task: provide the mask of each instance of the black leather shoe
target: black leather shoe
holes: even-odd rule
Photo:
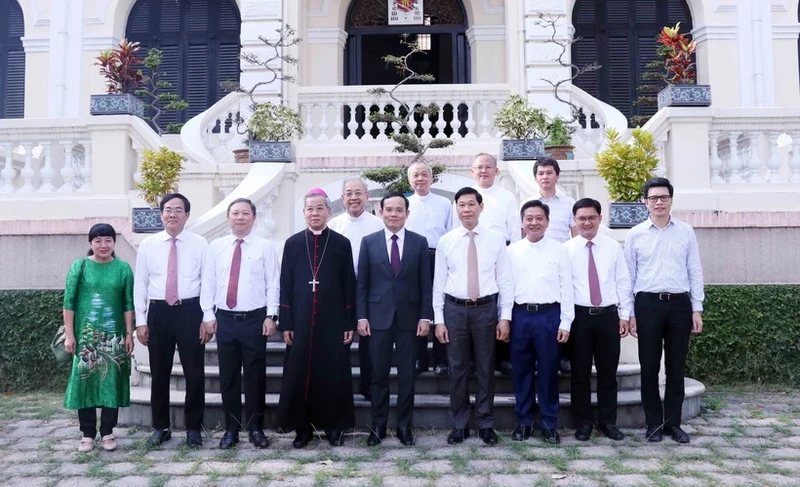
[[[379,445],[386,436],[386,428],[378,428],[371,431],[369,436],[367,440],[367,446],[375,446]]]
[[[219,448],[226,450],[231,448],[239,442],[239,437],[238,432],[234,431],[226,431],[219,443]]]
[[[414,436],[411,428],[408,427],[404,428],[397,428],[396,433],[397,437],[401,443],[405,446],[413,446],[414,442]]]
[[[493,428],[483,428],[479,430],[479,436],[484,443],[488,445],[495,445],[498,441],[498,437],[496,433]]]
[[[326,434],[328,441],[331,446],[342,446],[344,443],[344,432],[341,430],[337,430],[331,429],[333,430],[326,430]]]
[[[449,366],[446,364],[440,364],[435,367],[434,371],[435,375],[439,376],[443,376],[448,374],[449,372]]]
[[[269,447],[269,441],[268,439],[262,430],[251,430],[248,436],[250,441],[256,448],[261,449]]]
[[[190,448],[198,448],[202,447],[203,443],[201,432],[198,430],[187,430],[186,444]]]
[[[309,443],[312,437],[312,432],[305,430],[296,430],[296,437],[293,441],[292,446],[298,449],[305,448]]]
[[[546,428],[541,430],[542,435],[542,439],[545,443],[554,444],[560,444],[560,436],[557,431],[553,429],[548,429]]]
[[[512,366],[511,362],[507,361],[503,361],[497,364],[496,365],[496,370],[500,372],[505,375],[511,375],[512,373]]]
[[[423,366],[420,360],[416,360],[415,363],[415,376],[419,376],[421,373],[429,371],[429,367],[426,365]]]
[[[671,435],[671,439],[681,444],[687,444],[690,442],[690,438],[688,434],[682,430],[679,426],[665,426],[663,429],[664,433]]]
[[[618,441],[622,440],[625,436],[617,427],[613,425],[609,425],[599,424],[598,427],[601,432],[607,437],[613,440]]]
[[[158,447],[165,442],[171,440],[171,433],[170,429],[165,429],[161,430],[155,430],[151,436],[148,440],[146,444],[148,448],[154,448]]]
[[[585,425],[578,428],[575,434],[575,438],[580,441],[588,441],[591,437],[593,427],[590,423],[589,425]]]
[[[469,429],[461,429],[455,428],[450,433],[447,438],[447,444],[453,444],[462,443],[465,439],[469,437]]]
[[[511,438],[515,441],[521,441],[528,440],[532,433],[532,426],[527,426],[519,425],[513,430]]]
[[[371,402],[371,395],[370,388],[368,387],[361,387],[359,391],[359,392],[366,400]]]
[[[560,372],[563,374],[569,374],[571,371],[571,364],[569,360],[560,360],[559,367]]]
[[[647,441],[652,442],[661,442],[663,439],[662,427],[658,426],[648,426],[646,432],[645,437]]]

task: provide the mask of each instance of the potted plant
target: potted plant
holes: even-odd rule
[[[573,129],[560,117],[556,116],[548,127],[548,137],[545,143],[544,151],[546,156],[559,160],[570,160],[574,158],[574,148],[571,143],[571,137]]]
[[[159,135],[163,135],[165,131],[171,133],[179,133],[184,123],[169,123],[162,129],[159,119],[163,111],[179,111],[186,110],[189,106],[187,102],[183,100],[175,93],[163,92],[173,87],[173,84],[163,79],[168,74],[161,69],[162,59],[162,50],[151,48],[144,59],[143,64],[151,74],[142,78],[142,87],[133,92],[138,97],[142,97],[148,102],[143,106],[153,115],[145,118]]]
[[[293,146],[291,140],[295,135],[302,134],[303,128],[301,118],[297,112],[283,105],[270,102],[255,103],[252,115],[247,122],[247,131],[249,139],[249,162],[279,162],[288,163],[293,161]]]
[[[129,42],[125,38],[117,48],[105,50],[97,57],[95,65],[100,66],[100,72],[106,80],[107,94],[91,95],[90,100],[90,115],[114,115],[123,114],[134,115],[144,119],[145,106],[143,102],[133,94],[143,79],[142,71],[133,67],[139,63],[134,54],[141,49],[138,42]]]
[[[544,140],[548,124],[546,113],[543,109],[536,108],[530,105],[527,100],[518,94],[514,94],[509,97],[501,108],[495,113],[493,123],[496,128],[502,132],[507,139],[502,140],[502,160],[530,160],[544,157]]]
[[[615,129],[606,130],[607,147],[595,155],[597,171],[607,184],[607,189],[611,200],[609,226],[613,228],[630,228],[648,218],[648,211],[642,200],[642,189],[645,183],[654,176],[658,163],[657,150],[652,133],[636,127],[632,132],[631,142],[623,142]]]
[[[163,230],[159,206],[161,200],[165,195],[175,191],[184,158],[179,154],[165,147],[156,150],[144,149],[144,157],[140,166],[141,179],[136,186],[140,191],[141,196],[151,206],[146,208],[132,208],[132,221],[133,231],[139,233],[151,233]]]
[[[659,109],[666,107],[711,106],[711,93],[709,85],[696,85],[696,64],[693,59],[696,48],[696,43],[680,32],[680,22],[674,27],[664,27],[657,38],[657,42],[660,46],[657,54],[664,58],[665,80],[669,85],[658,94],[658,103]]]

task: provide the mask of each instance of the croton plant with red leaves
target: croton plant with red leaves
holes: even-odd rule
[[[135,57],[135,53],[140,50],[140,46],[138,42],[130,42],[125,38],[117,48],[105,50],[97,57],[95,65],[100,66],[100,71],[106,80],[107,93],[121,94],[132,93],[139,85],[143,78],[142,70],[133,67],[142,63]]]
[[[687,35],[680,32],[680,22],[674,27],[664,27],[657,38],[657,42],[660,46],[657,53],[664,58],[665,66],[667,72],[666,81],[672,84],[694,84],[696,79],[696,64],[693,59],[696,48],[696,42],[689,39]]]

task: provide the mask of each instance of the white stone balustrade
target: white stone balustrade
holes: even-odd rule
[[[580,109],[581,115],[577,122],[577,126],[572,138],[577,153],[576,158],[590,158],[605,145],[605,130],[613,127],[620,135],[625,136],[628,131],[628,122],[624,115],[617,109],[595,98],[576,86],[569,86],[570,101]]]
[[[244,148],[246,125],[235,123],[239,119],[241,103],[248,98],[240,93],[233,92],[227,95],[205,111],[194,117],[183,126],[181,132],[181,141],[190,162],[195,163],[215,164],[222,163],[235,163],[233,149]]]

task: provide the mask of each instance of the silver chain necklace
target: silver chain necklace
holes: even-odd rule
[[[307,257],[309,262],[310,268],[312,275],[312,280],[308,282],[312,287],[312,292],[316,293],[316,287],[319,283],[316,277],[319,271],[326,252],[331,232],[330,229],[323,249],[320,259],[319,265],[315,272],[308,242],[308,238],[304,235],[304,239],[306,244],[307,253]]]

